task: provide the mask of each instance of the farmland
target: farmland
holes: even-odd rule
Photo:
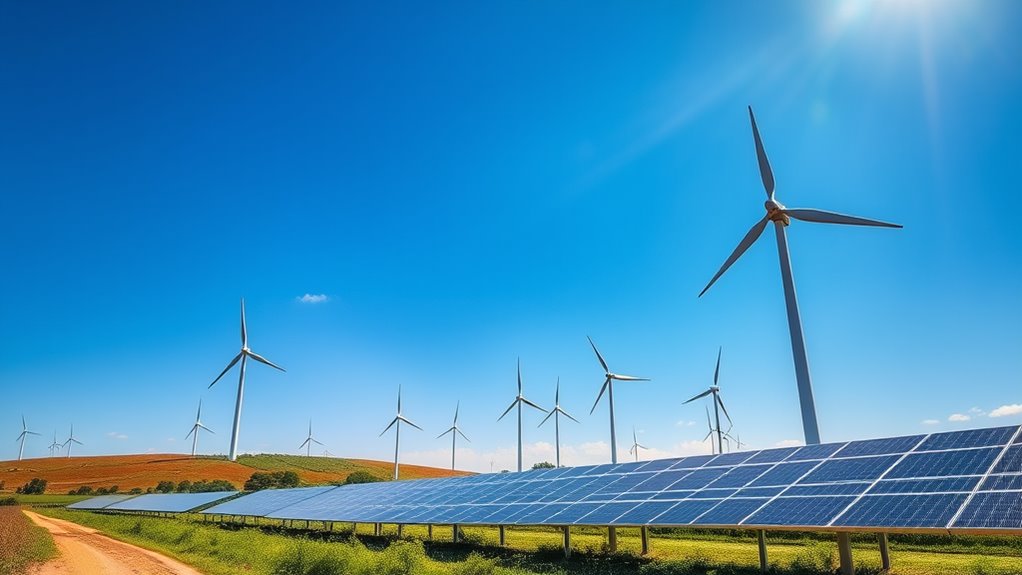
[[[46,531],[32,524],[17,506],[0,506],[0,575],[7,575],[20,573],[31,563],[45,560],[57,553],[52,540]]]

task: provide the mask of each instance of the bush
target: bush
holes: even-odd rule
[[[17,498],[8,496],[8,497],[0,498],[0,506],[13,506],[18,504]]]
[[[90,486],[80,486],[79,488],[70,490],[68,493],[70,495],[93,495],[93,488]]]
[[[169,493],[173,492],[176,488],[175,482],[170,481],[160,481],[155,488],[155,492],[160,493]]]
[[[349,474],[343,483],[345,485],[356,484],[360,484],[383,481],[384,480],[364,470],[360,470]]]
[[[473,552],[462,562],[453,564],[452,575],[494,575],[496,572],[496,560],[485,558],[477,553]]]
[[[142,494],[143,490],[141,488],[135,487],[137,488],[133,488],[127,493],[133,495]]]
[[[552,463],[545,461],[539,462],[534,464],[531,469],[533,470],[548,469],[552,469],[555,467]]]
[[[46,480],[38,478],[33,478],[25,485],[17,489],[17,493],[29,495],[34,494],[42,494],[45,492],[47,484]]]
[[[297,487],[300,482],[299,476],[293,471],[279,471],[275,472],[255,472],[244,485],[245,491],[255,491],[267,489],[286,488],[290,488]]]

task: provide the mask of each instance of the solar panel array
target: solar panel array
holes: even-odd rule
[[[220,500],[235,496],[239,492],[231,491],[229,492],[185,493],[159,494],[146,494],[132,497],[106,505],[102,510],[121,511],[177,513],[187,512]]]
[[[243,497],[220,503],[204,510],[203,513],[214,515],[227,515],[263,517],[275,511],[300,502],[306,499],[320,495],[338,488],[335,486],[321,487],[284,489],[274,489],[258,491]]]
[[[69,509],[92,510],[97,510],[102,509],[109,505],[134,497],[133,495],[105,495],[94,497],[71,504],[66,507]]]
[[[419,524],[681,526],[903,531],[924,530],[991,530],[1022,533],[1022,427],[1006,427],[650,461],[439,479],[354,485],[328,490],[265,514],[269,518],[282,519]]]

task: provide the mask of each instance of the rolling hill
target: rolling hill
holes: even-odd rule
[[[239,487],[256,471],[293,471],[298,474],[303,484],[311,485],[341,482],[354,471],[365,471],[382,479],[390,478],[393,464],[381,461],[325,457],[263,454],[239,456],[237,463],[222,457],[191,457],[179,454],[144,454],[134,455],[42,458],[0,462],[0,482],[4,482],[4,489],[10,491],[36,477],[48,480],[48,493],[66,493],[81,486],[89,486],[94,488],[116,486],[122,491],[138,488],[145,489],[165,480],[176,482],[221,479],[229,481]],[[400,469],[401,480],[465,475],[469,473],[429,467],[403,464]]]

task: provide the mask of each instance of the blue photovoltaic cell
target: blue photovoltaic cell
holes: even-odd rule
[[[749,459],[756,452],[733,452],[719,455],[706,464],[707,467],[713,467],[738,465]]]
[[[671,470],[658,473],[636,486],[631,491],[659,491],[668,488],[673,484],[693,472],[686,470]]]
[[[670,486],[671,490],[690,489],[699,489],[704,487],[710,482],[716,479],[725,473],[730,468],[707,468],[693,471]]]
[[[732,496],[738,489],[705,489],[694,492],[690,497],[690,499],[721,499]]]
[[[104,509],[122,511],[135,511],[177,513],[183,513],[226,498],[232,497],[238,493],[233,491],[227,492],[197,493],[151,494],[141,495],[109,505]]]
[[[595,511],[603,505],[602,503],[577,503],[571,505],[548,518],[544,523],[556,525],[570,525],[581,519],[585,516]]]
[[[941,433],[931,435],[916,451],[937,450],[960,448],[1006,445],[1017,430],[1017,426],[1009,427],[993,428]]]
[[[747,487],[739,490],[735,493],[734,497],[753,498],[770,498],[780,494],[786,488],[781,486],[777,486],[773,487]]]
[[[725,500],[696,519],[693,524],[702,525],[737,525],[741,520],[750,515],[770,500],[764,498],[758,499],[739,499],[733,498]]]
[[[797,447],[791,447],[787,448],[781,448],[764,450],[759,452],[744,463],[748,464],[769,463],[782,461],[800,448]]]
[[[998,463],[993,472],[996,473],[1018,473],[1022,472],[1022,445],[1014,446],[1007,449],[1002,458]]]
[[[967,477],[907,480],[883,480],[876,483],[870,490],[869,494],[922,493],[961,492],[971,492],[979,482],[980,476]]]
[[[550,504],[538,504],[530,505],[531,509],[526,512],[516,515],[514,519],[515,524],[525,525],[546,523],[551,517],[567,508],[571,504],[563,503],[554,503]]]
[[[977,493],[969,503],[955,522],[953,527],[960,528],[1003,529],[1022,529],[1022,493],[1016,492],[996,492],[994,493]]]
[[[835,526],[862,527],[933,527],[946,525],[952,518],[967,498],[967,494],[921,495],[865,495],[835,522]]]
[[[764,508],[753,514],[744,521],[742,525],[811,526],[824,526],[853,501],[855,497],[845,496],[834,497],[780,497],[767,504]]]
[[[333,486],[322,487],[287,489],[270,489],[255,492],[239,498],[215,505],[202,512],[206,514],[212,514],[262,517],[272,512],[303,500],[337,488]]]
[[[633,474],[620,476],[611,484],[602,488],[598,493],[607,493],[615,495],[623,493],[633,489],[633,488],[649,479],[652,474],[644,473],[635,473]]]
[[[929,453],[912,453],[907,456],[887,474],[885,478],[898,478],[985,474],[990,468],[994,460],[1000,452],[1002,448],[993,447],[989,448]]]
[[[914,436],[856,441],[851,442],[832,456],[838,458],[857,456],[876,455],[883,455],[910,451],[926,436],[920,435]]]
[[[723,487],[742,487],[750,483],[772,467],[771,463],[762,465],[749,465],[732,468],[729,472],[709,484],[708,487],[716,488]]]
[[[639,504],[621,515],[614,523],[628,525],[644,525],[651,522],[657,517],[674,506],[677,503],[673,501],[651,501]]]
[[[683,525],[688,524],[702,514],[716,505],[721,500],[714,500],[705,499],[701,500],[689,500],[681,501],[655,519],[655,524],[660,525]]]
[[[653,500],[677,500],[689,498],[696,492],[692,490],[680,490],[678,491],[666,491],[655,494],[649,499]]]
[[[96,510],[104,508],[109,505],[123,501],[135,496],[131,495],[102,495],[67,505],[67,509],[92,510]]]
[[[582,475],[600,475],[605,474],[616,468],[620,464],[604,464],[595,466],[590,469]]]
[[[1009,475],[992,475],[987,478],[980,488],[985,491],[996,490],[1022,490],[1022,474],[1011,474]]]
[[[807,462],[789,463],[782,463],[777,465],[759,477],[750,484],[753,486],[775,486],[779,485],[786,486],[796,481],[819,464],[819,462],[813,461],[805,461]]]
[[[793,485],[783,493],[786,496],[803,496],[826,495],[857,495],[863,493],[870,487],[871,483],[867,482],[843,482],[841,483],[833,483],[809,485]]]
[[[898,460],[899,456],[895,455],[888,455],[884,456],[846,459],[827,460],[799,482],[803,484],[842,481],[856,481],[876,479],[886,471]]]
[[[577,520],[574,524],[593,525],[607,525],[615,521],[621,515],[636,507],[637,503],[632,502],[628,503],[609,503],[602,506],[591,513]]]
[[[843,447],[844,443],[836,443],[834,444],[821,444],[804,446],[786,459],[786,462],[810,460],[827,458]]]
[[[637,470],[642,472],[653,471],[661,471],[670,468],[678,463],[683,459],[679,458],[671,458],[673,459],[651,460]]]
[[[693,469],[701,467],[708,462],[718,456],[715,455],[702,455],[698,456],[692,456],[681,459],[673,466],[669,469]]]

